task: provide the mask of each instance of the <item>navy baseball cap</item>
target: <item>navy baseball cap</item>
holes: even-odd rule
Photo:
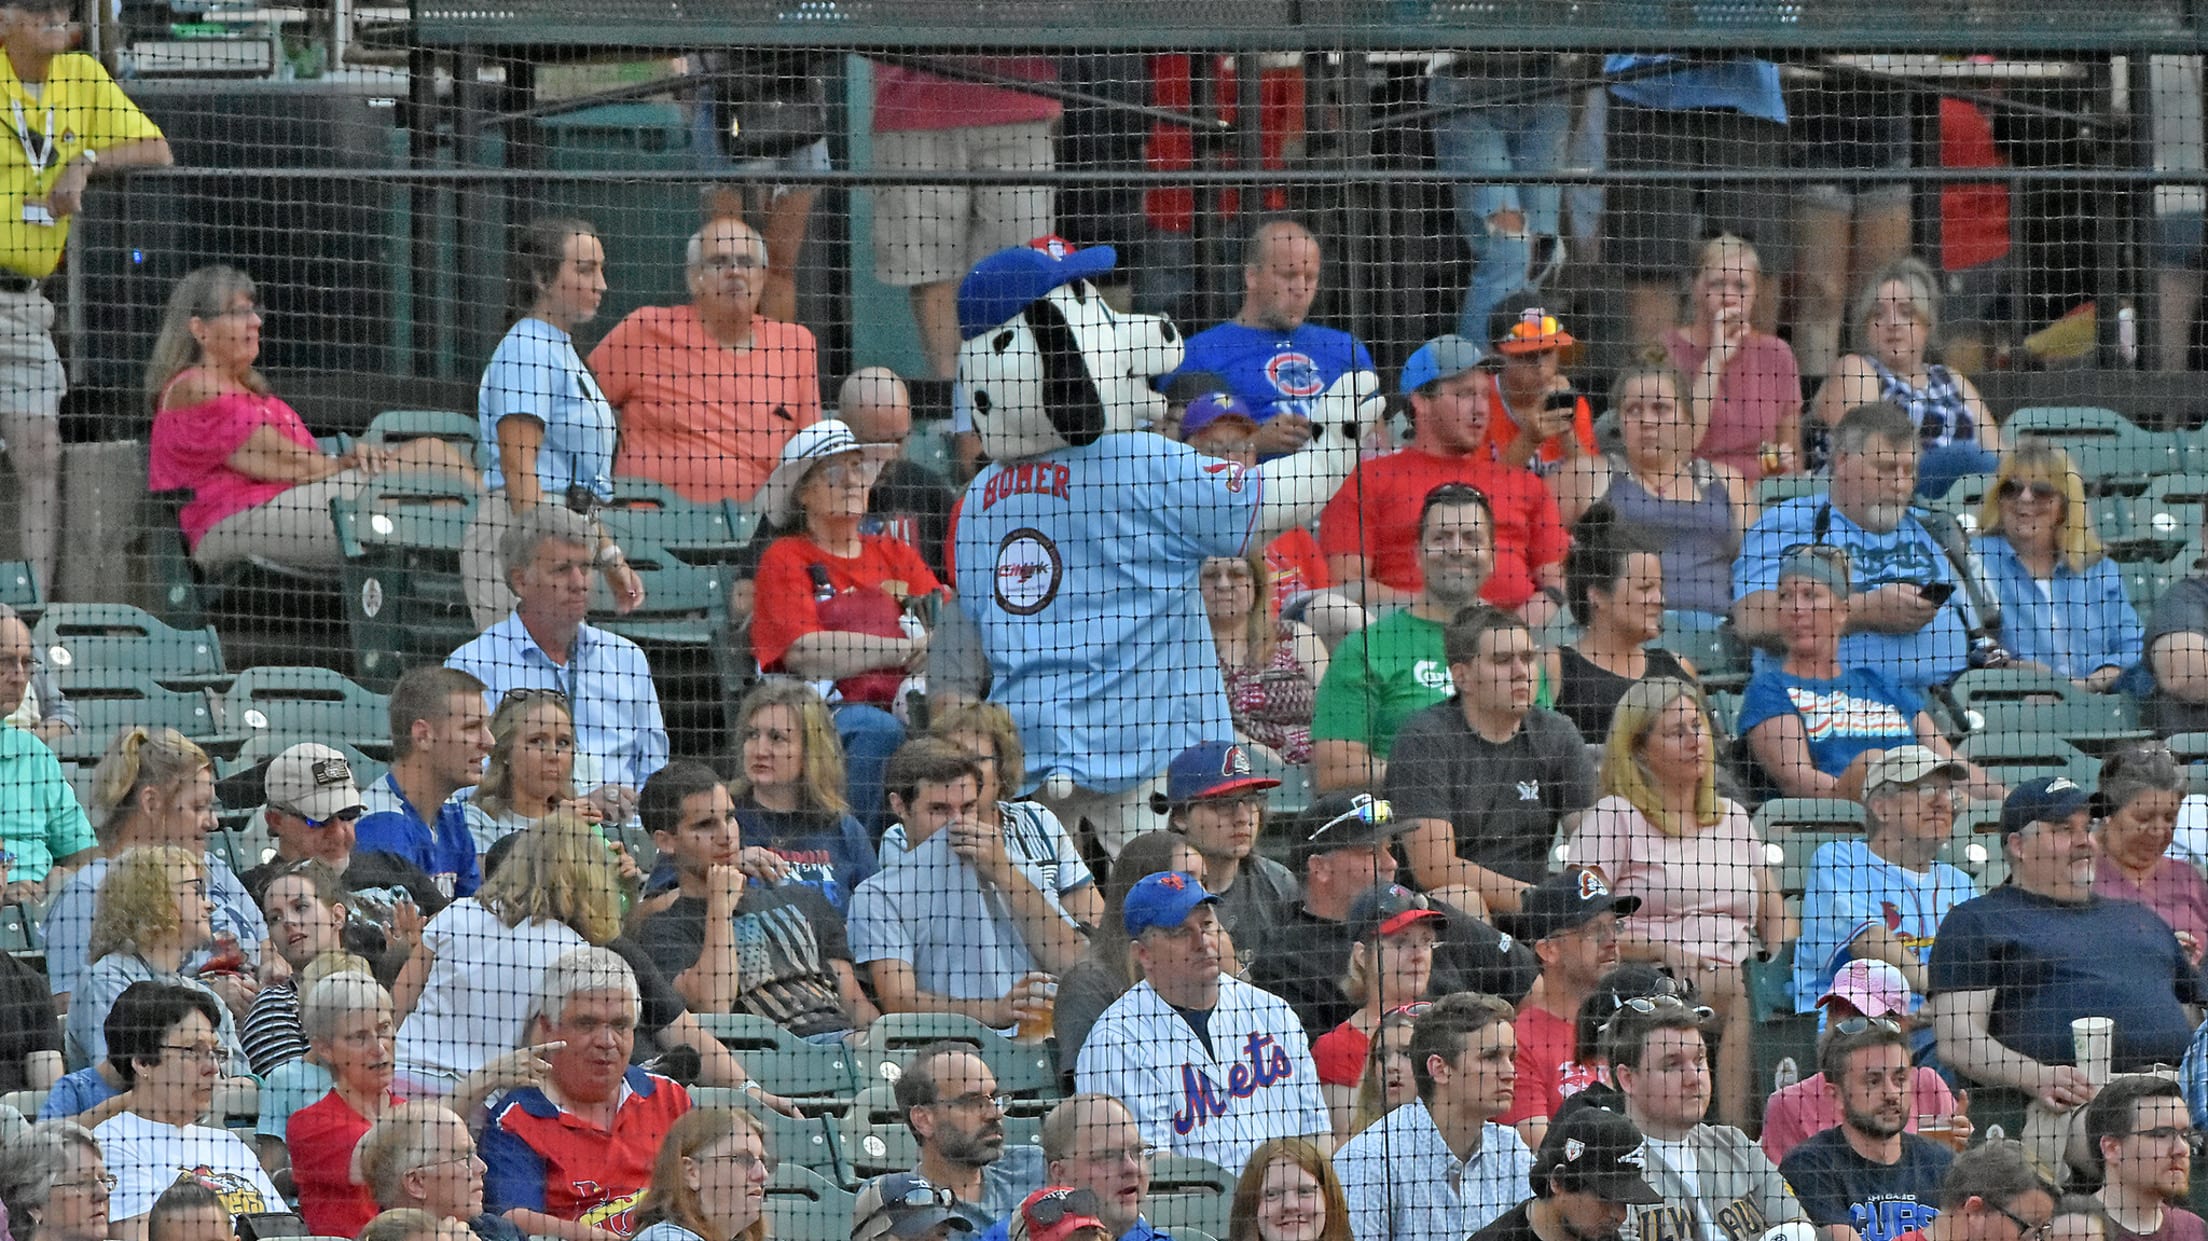
[[[2038,822],[2063,823],[2089,803],[2090,793],[2063,775],[2026,782],[2011,792],[2004,802],[2001,818],[2001,829],[2004,834],[2014,834]]]
[[[1128,938],[1133,939],[1149,929],[1178,929],[1197,908],[1207,904],[1218,904],[1219,898],[1209,893],[1197,879],[1185,872],[1169,871],[1145,876],[1131,887],[1124,902],[1122,919]]]
[[[1222,419],[1239,418],[1246,420],[1254,426],[1258,421],[1257,416],[1244,401],[1232,393],[1223,390],[1201,394],[1190,401],[1184,411],[1181,421],[1181,437],[1185,440]]]
[[[1170,805],[1182,805],[1205,798],[1225,796],[1244,791],[1268,789],[1280,786],[1280,780],[1254,775],[1246,752],[1238,744],[1228,741],[1205,741],[1186,749],[1172,761],[1167,770],[1166,802]]]
[[[1444,334],[1423,344],[1405,363],[1400,376],[1400,390],[1403,395],[1410,395],[1429,384],[1475,368],[1485,359],[1486,351],[1477,343],[1456,334]]]
[[[1108,273],[1116,267],[1116,250],[1108,244],[1079,248],[1059,237],[1045,236],[1022,246],[1006,248],[981,259],[962,280],[956,293],[961,339],[972,340],[1018,316],[1026,307],[1055,288]]]
[[[1615,895],[1599,872],[1583,867],[1570,867],[1523,891],[1519,911],[1497,917],[1498,928],[1528,943],[1584,926],[1605,912],[1623,917],[1634,913],[1642,904],[1641,897]]]
[[[1368,888],[1355,899],[1345,921],[1352,941],[1370,944],[1379,939],[1398,934],[1422,921],[1434,921],[1437,933],[1446,928],[1450,918],[1425,896],[1396,883],[1387,883]]]

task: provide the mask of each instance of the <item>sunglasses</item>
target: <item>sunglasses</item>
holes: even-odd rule
[[[1033,1227],[1047,1228],[1055,1227],[1070,1217],[1098,1218],[1099,1209],[1097,1200],[1092,1192],[1086,1189],[1063,1189],[1050,1191],[1022,1209]]]
[[[507,691],[500,699],[499,709],[503,710],[510,705],[517,705],[540,700],[552,701],[565,708],[570,704],[566,692],[556,689],[523,687]]]
[[[1386,825],[1394,820],[1392,803],[1369,794],[1360,794],[1353,797],[1350,809],[1319,825],[1308,834],[1307,841],[1318,842],[1332,830],[1354,824],[1377,826]]]
[[[2024,482],[2012,479],[2001,483],[1997,489],[1997,495],[2003,498],[2012,498],[2021,495],[2031,499],[2044,501],[2062,498],[2064,492],[2053,483],[2044,481]]]
[[[1853,1036],[1875,1030],[1883,1033],[1896,1034],[1901,1033],[1901,1025],[1889,1019],[1857,1016],[1833,1024],[1831,1028],[1841,1034]]]
[[[333,823],[349,823],[358,821],[365,813],[364,808],[357,806],[347,808],[325,819],[317,820],[292,807],[270,803],[271,808],[299,819],[313,830],[321,830]]]
[[[956,1204],[954,1192],[948,1188],[920,1182],[910,1184],[902,1194],[894,1197],[884,1194],[880,1209],[903,1208],[917,1208],[935,1206],[949,1208]]]

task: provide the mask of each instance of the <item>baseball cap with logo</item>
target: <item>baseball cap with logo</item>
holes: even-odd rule
[[[1427,341],[1404,363],[1400,378],[1400,392],[1407,396],[1415,393],[1428,385],[1478,367],[1485,358],[1485,351],[1475,342],[1455,334],[1446,334]]]
[[[888,1236],[908,1240],[926,1236],[936,1228],[948,1224],[957,1232],[973,1232],[973,1224],[951,1208],[955,1198],[948,1188],[937,1186],[914,1172],[896,1172],[875,1177],[860,1190],[853,1211],[852,1241],[877,1241]]]
[[[1437,933],[1447,926],[1449,916],[1437,907],[1425,896],[1393,882],[1368,888],[1355,899],[1345,920],[1352,942],[1370,944],[1381,938],[1398,934],[1423,921],[1433,921]]]
[[[1966,772],[1965,766],[1957,760],[1943,758],[1926,746],[1911,744],[1892,748],[1871,764],[1866,773],[1863,784],[1866,793],[1874,793],[1888,786],[1907,787],[1938,773],[1960,779]]]
[[[1541,1145],[1532,1174],[1533,1183],[1544,1190],[1552,1180],[1570,1190],[1591,1193],[1608,1202],[1626,1205],[1655,1205],[1664,1199],[1645,1179],[1645,1137],[1625,1115],[1590,1104],[1566,1109],[1549,1129]]]
[[[979,260],[960,282],[956,298],[961,340],[972,340],[1017,317],[1030,304],[1057,287],[1112,272],[1117,262],[1116,250],[1108,244],[1079,248],[1054,234],[1033,239],[1025,245],[1000,250]]]
[[[1279,786],[1280,780],[1253,774],[1248,755],[1239,744],[1228,741],[1205,741],[1186,749],[1172,761],[1167,770],[1166,803],[1177,806],[1205,798],[1226,796],[1246,791],[1269,789]]]
[[[2004,802],[2000,824],[2003,834],[2013,834],[2041,822],[2061,824],[2089,803],[2090,793],[2066,777],[2056,776],[2026,782],[2012,791]]]
[[[1246,402],[1231,392],[1220,390],[1200,394],[1188,402],[1181,419],[1181,437],[1184,441],[1218,422],[1229,419],[1239,419],[1254,427],[1259,421]]]
[[[1371,792],[1338,791],[1320,796],[1289,829],[1289,853],[1293,865],[1300,867],[1312,858],[1341,849],[1368,846],[1394,838],[1410,826],[1395,815],[1392,803]]]
[[[1837,1001],[1846,1003],[1863,1015],[1876,1018],[1907,1013],[1913,991],[1899,970],[1888,962],[1867,958],[1857,958],[1849,961],[1838,970],[1826,992],[1816,1003],[1820,1008]]]
[[[1197,907],[1207,904],[1219,904],[1219,897],[1209,893],[1197,879],[1185,872],[1171,871],[1147,875],[1132,885],[1124,902],[1122,920],[1130,940],[1150,929],[1177,929],[1183,925]]]
[[[346,811],[366,808],[345,756],[337,749],[317,743],[300,743],[285,750],[269,763],[263,781],[268,806],[320,825],[338,817]]]
[[[1498,917],[1498,929],[1528,943],[1582,927],[1605,912],[1625,917],[1641,907],[1641,897],[1615,895],[1599,872],[1585,867],[1569,867],[1522,892],[1519,912]]]
[[[1068,1241],[1091,1234],[1100,1234],[1108,1241],[1112,1234],[1099,1215],[1100,1208],[1093,1192],[1087,1189],[1062,1186],[1047,1186],[1028,1195],[1014,1212],[1008,1224],[1008,1241]]]
[[[1521,305],[1514,308],[1507,305],[1500,310],[1495,322],[1495,351],[1507,355],[1520,355],[1566,348],[1576,343],[1557,317],[1541,305]]]

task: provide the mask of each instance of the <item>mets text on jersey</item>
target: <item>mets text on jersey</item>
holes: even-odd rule
[[[1184,1105],[1171,1119],[1175,1134],[1184,1136],[1226,1114],[1233,1099],[1247,1099],[1259,1090],[1291,1078],[1294,1064],[1270,1034],[1251,1034],[1243,1051],[1244,1058],[1236,1061],[1228,1071],[1224,1097],[1208,1074],[1194,1064],[1183,1063]]]

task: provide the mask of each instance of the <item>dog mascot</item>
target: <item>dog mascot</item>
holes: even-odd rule
[[[1177,367],[1184,353],[1179,333],[1164,317],[1117,314],[1089,281],[1113,268],[1117,255],[1107,245],[1081,249],[1046,239],[985,257],[963,280],[957,297],[963,338],[958,372],[972,399],[974,427],[993,461],[966,490],[956,538],[961,607],[977,628],[993,681],[990,697],[1010,709],[1026,748],[1028,783],[1070,828],[1085,820],[1110,856],[1132,835],[1161,826],[1146,800],[1172,758],[1193,744],[1234,737],[1231,715],[1198,587],[1199,567],[1208,557],[1232,557],[1317,514],[1358,461],[1359,437],[1384,415],[1378,380],[1370,371],[1347,374],[1314,405],[1312,443],[1250,471],[1142,429],[1165,414],[1165,402],[1149,382]]]

